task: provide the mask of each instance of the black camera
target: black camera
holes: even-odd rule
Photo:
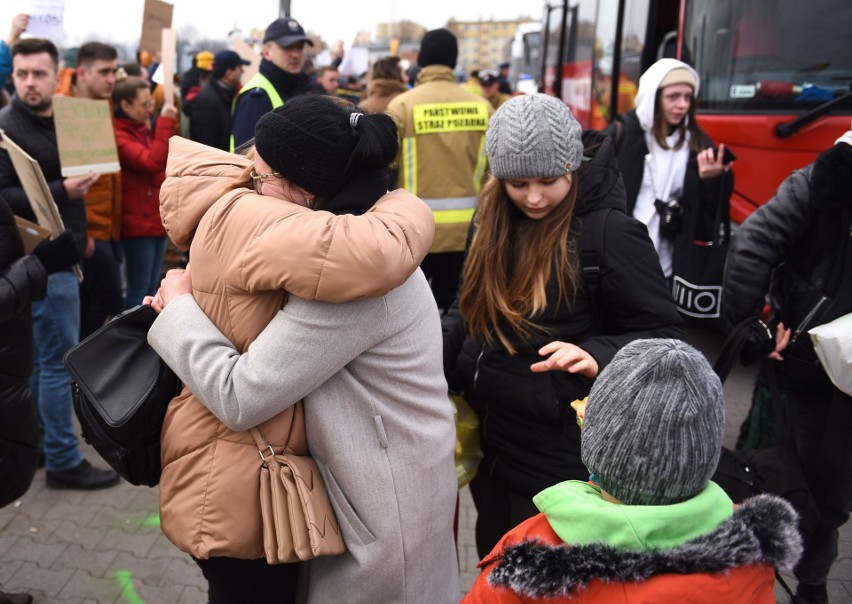
[[[660,221],[659,232],[661,238],[672,239],[681,231],[683,218],[683,207],[678,200],[663,201],[657,198],[654,203],[656,210],[660,216]]]

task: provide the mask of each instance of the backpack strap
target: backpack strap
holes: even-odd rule
[[[596,324],[601,325],[600,305],[598,301],[604,245],[606,221],[613,208],[605,208],[588,214],[583,221],[580,236],[580,253],[583,277],[595,318]]]

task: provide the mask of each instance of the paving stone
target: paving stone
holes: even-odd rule
[[[45,543],[49,539],[53,529],[51,523],[42,520],[29,518],[27,515],[21,515],[12,519],[4,528],[2,533],[4,537],[15,536],[22,537],[26,537],[33,541]],[[3,553],[0,553],[1,558]]]
[[[152,604],[157,603],[168,603],[184,601],[183,596],[186,589],[183,585],[158,586],[152,586],[137,582],[135,585],[135,594],[144,602]],[[126,597],[127,593],[122,593],[122,601],[135,601]],[[206,604],[206,597],[204,601]]]
[[[131,503],[136,496],[136,489],[139,488],[122,481],[117,485],[106,489],[89,491],[86,492],[81,503],[88,506],[94,504],[98,506],[109,505],[116,509],[124,509]],[[105,501],[104,497],[105,493],[108,497]]]
[[[126,552],[120,552],[114,558],[111,569],[112,574],[118,571],[126,571],[131,574],[135,583],[143,582],[148,585],[155,586],[159,586],[168,585],[163,581],[170,566],[174,565],[176,561],[165,558],[152,559],[145,557],[139,557]]]
[[[189,587],[184,589],[184,591],[177,603],[178,604],[207,604],[208,600],[206,587],[203,589]]]
[[[110,604],[117,601],[122,591],[122,583],[115,578],[107,578],[95,577],[84,571],[76,570],[57,595],[61,599],[79,598],[84,599],[91,599],[101,604]]]
[[[125,509],[117,509],[113,507],[100,506],[95,508],[96,512],[86,524],[89,528],[96,528],[101,532],[108,528],[116,528],[131,533],[136,532],[146,518],[146,516],[138,512],[130,512]]]
[[[166,538],[163,534],[158,531],[157,538],[148,555],[152,559],[160,558],[187,559],[188,555],[180,550]]]
[[[5,557],[26,562],[32,562],[45,569],[51,568],[58,558],[64,554],[68,547],[68,543],[60,542],[41,543],[27,537],[20,537],[17,541],[13,552],[6,552]]]
[[[129,534],[120,529],[112,528],[108,528],[103,538],[97,547],[104,549],[114,549],[120,551],[128,552],[140,557],[146,556],[156,541],[158,536],[157,534]]]
[[[95,577],[105,577],[110,570],[115,568],[114,562],[119,554],[113,550],[85,549],[78,545],[68,545],[67,549],[63,555],[58,558],[51,568],[55,570],[61,570],[65,569],[76,570],[82,570]]]
[[[175,560],[169,565],[163,580],[165,585],[172,583],[193,587],[197,587],[206,593],[207,589],[207,582],[202,573],[200,568],[188,555],[184,555],[183,559],[179,561]]]
[[[57,521],[69,521],[84,527],[89,524],[94,516],[101,512],[98,506],[79,502],[74,503],[65,501],[59,501],[42,517],[46,522]]]
[[[50,538],[53,541],[60,541],[71,544],[76,544],[86,550],[96,550],[104,535],[104,529],[82,526],[70,521],[63,521],[53,528]]]
[[[38,600],[39,604],[48,604],[53,597],[57,597],[61,590],[68,582],[76,571],[68,569],[62,570],[56,570],[40,567],[35,562],[25,562],[4,584],[7,589],[13,592],[23,592],[32,593],[36,589],[42,593]]]
[[[0,586],[1,586],[20,569],[24,562],[19,560],[14,560],[4,561],[0,560]],[[1,552],[6,550],[0,550]]]

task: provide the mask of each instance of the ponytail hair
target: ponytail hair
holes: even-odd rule
[[[346,173],[353,176],[360,172],[379,169],[389,166],[396,156],[398,149],[398,141],[396,125],[390,117],[383,113],[362,113],[358,111],[350,111],[349,120],[353,133],[355,143],[346,169]]]

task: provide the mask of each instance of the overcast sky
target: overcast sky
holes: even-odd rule
[[[374,35],[376,23],[407,19],[420,23],[430,29],[441,27],[452,17],[458,20],[494,19],[513,19],[525,14],[537,19],[541,16],[543,0],[520,2],[512,0],[291,0],[291,13],[306,29],[319,33],[329,44],[341,38],[348,47],[358,31],[365,30]],[[230,30],[237,28],[247,31],[252,28],[263,29],[278,16],[279,0],[175,0],[173,26],[178,31],[190,24],[204,37],[224,39]],[[131,42],[139,38],[144,0],[65,0],[65,38],[59,45],[67,46],[91,39],[99,32],[105,34],[114,42]],[[5,36],[12,15],[30,5],[31,0],[0,0],[0,31]]]

